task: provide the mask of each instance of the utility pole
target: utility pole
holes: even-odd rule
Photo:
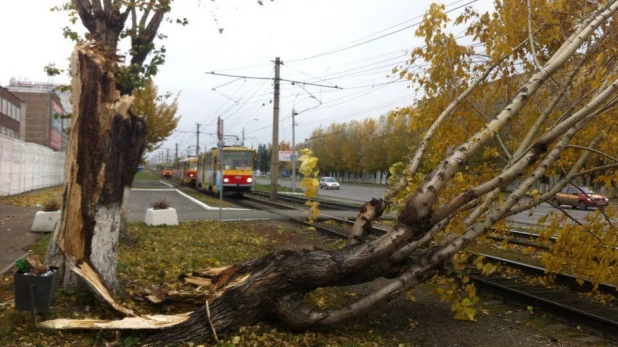
[[[196,123],[197,127],[197,133],[196,150],[196,157],[200,156],[199,155],[199,137],[200,131],[199,133],[200,124],[198,123]]]
[[[167,148],[166,151],[166,165],[169,165],[169,148]]]
[[[296,163],[297,157],[296,159],[295,142],[295,128],[296,124],[295,121],[295,117],[296,113],[294,109],[292,109],[292,154],[291,158],[292,162],[292,192],[295,193],[296,179]]]
[[[219,220],[222,221],[223,193],[223,183],[224,163],[223,159],[224,139],[223,141],[224,135],[224,124],[222,118],[218,117],[217,127],[218,147],[219,160],[220,168],[220,174],[218,178],[215,178],[219,181],[217,181],[219,192],[220,203],[219,214]]]
[[[280,79],[280,67],[283,63],[281,62],[280,57],[276,57],[275,62],[274,92],[273,113],[273,138],[272,145],[271,168],[271,192],[270,196],[271,200],[276,200],[279,165],[279,146],[278,142],[279,120],[279,105],[280,83],[282,81],[289,82],[295,84],[300,84],[306,86],[315,86],[329,88],[344,89],[338,86],[317,84],[308,82],[285,79]],[[248,79],[267,80],[271,80],[274,78],[268,77],[245,76],[217,73],[211,71],[206,74],[212,75]]]
[[[279,124],[279,105],[280,83],[280,68],[281,62],[279,57],[276,57],[275,62],[274,96],[273,109],[273,136],[272,145],[271,168],[271,190],[270,199],[274,202],[277,198],[277,189],[279,165],[279,146],[278,142]]]
[[[175,146],[175,155],[174,162],[176,162],[178,158],[178,143],[176,143]]]
[[[241,146],[244,147],[245,135],[245,129],[243,126],[242,133],[242,139]]]
[[[262,153],[261,148],[262,148],[258,143],[257,158],[257,171],[259,171],[261,175],[262,174],[261,165],[261,159]]]

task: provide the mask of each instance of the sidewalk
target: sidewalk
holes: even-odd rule
[[[45,233],[31,233],[30,229],[36,213],[40,208],[34,207],[12,206],[0,201],[0,275],[10,271],[13,265],[16,260],[25,256],[29,247],[45,236]]]

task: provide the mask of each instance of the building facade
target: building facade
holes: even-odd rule
[[[0,134],[17,139],[24,140],[25,132],[23,128],[25,124],[22,120],[26,107],[23,101],[18,97],[5,88],[0,87]]]
[[[7,90],[26,103],[26,111],[21,118],[25,121],[23,141],[35,143],[49,147],[57,151],[63,151],[66,147],[68,136],[66,130],[68,126],[68,120],[61,118],[67,114],[63,106],[63,100],[54,91],[56,85],[48,84],[36,84],[12,80]]]

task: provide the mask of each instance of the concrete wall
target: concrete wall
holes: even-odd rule
[[[27,191],[49,187],[58,185],[64,183],[65,152],[55,152],[48,147],[26,142],[0,135],[0,196],[19,194]]]

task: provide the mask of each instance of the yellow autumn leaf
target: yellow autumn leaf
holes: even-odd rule
[[[454,178],[455,182],[459,183],[463,183],[464,182],[463,175],[461,172],[457,172],[454,176]]]

